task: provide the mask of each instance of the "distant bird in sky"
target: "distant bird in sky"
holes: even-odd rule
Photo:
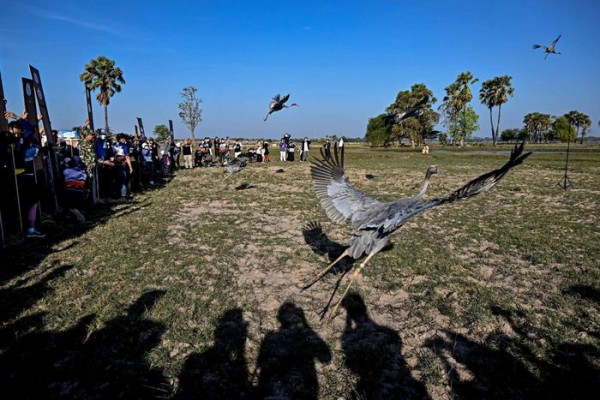
[[[285,96],[281,97],[281,96],[282,95],[278,94],[273,97],[273,98],[269,106],[269,110],[268,114],[264,117],[264,121],[266,121],[271,113],[282,110],[283,108],[287,108],[295,106],[300,106],[296,103],[293,103],[289,105],[284,104],[289,100],[290,96],[290,93]]]
[[[322,159],[311,164],[311,172],[314,188],[318,198],[328,217],[335,223],[342,223],[350,219],[353,229],[349,240],[350,246],[334,261],[301,290],[306,290],[317,282],[331,270],[333,266],[347,256],[356,260],[366,254],[367,256],[356,268],[351,276],[349,284],[330,315],[334,316],[340,303],[369,260],[389,243],[390,235],[412,218],[431,208],[477,195],[492,188],[502,179],[509,170],[521,164],[532,152],[523,153],[524,143],[515,146],[507,163],[500,168],[480,176],[454,192],[425,202],[420,202],[428,187],[431,176],[437,172],[437,166],[429,166],[426,172],[425,180],[419,192],[411,197],[389,202],[381,202],[359,191],[352,186],[335,150],[334,157],[326,158],[322,150]]]
[[[550,46],[547,46],[535,44],[533,45],[533,49],[543,48],[546,54],[544,60],[546,60],[549,54],[560,54],[562,53],[558,52],[555,51],[555,47],[557,43],[561,37],[561,35],[559,35],[551,44]]]

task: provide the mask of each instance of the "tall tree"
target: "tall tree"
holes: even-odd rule
[[[162,124],[160,125],[156,125],[153,132],[155,136],[157,141],[165,141],[170,140],[171,136],[170,130],[166,125]]]
[[[508,96],[513,97],[514,93],[514,89],[511,85],[512,76],[505,75],[503,76],[495,77],[482,83],[479,98],[482,104],[483,104],[489,109],[493,143],[495,146],[499,135],[499,126],[500,122],[502,105],[508,101]],[[498,112],[496,128],[494,128],[493,117],[492,111],[494,107],[498,107]]]
[[[366,141],[368,142],[371,147],[387,147],[393,140],[391,130],[391,125],[389,122],[389,118],[387,114],[384,113],[369,119],[365,136]]]
[[[524,116],[523,123],[525,129],[528,133],[530,141],[534,143],[542,143],[542,141],[548,142],[549,137],[548,135],[552,132],[551,129],[553,121],[552,116],[545,114],[537,112],[533,112],[528,114]]]
[[[591,126],[591,120],[589,116],[578,111],[573,110],[565,115],[569,122],[571,124],[576,127],[577,136],[581,135],[580,144],[583,144],[584,137],[587,135]]]
[[[562,141],[566,141],[568,140],[572,141],[576,140],[577,136],[577,131],[575,127],[573,127],[569,124],[569,120],[565,114],[555,119],[552,126],[553,135],[557,138]]]
[[[183,123],[190,129],[192,140],[195,140],[195,130],[199,122],[202,122],[201,116],[202,110],[200,107],[202,100],[196,97],[198,89],[192,86],[183,88],[180,94],[183,100],[183,101],[177,105],[180,111],[179,115]]]
[[[107,109],[111,98],[115,94],[121,92],[122,88],[121,85],[126,83],[123,77],[123,73],[120,68],[115,66],[115,61],[103,56],[99,56],[91,61],[84,67],[84,71],[78,78],[85,83],[86,87],[93,91],[99,88],[99,92],[95,97],[104,108],[105,132],[109,134],[108,113]]]
[[[390,119],[392,126],[392,132],[399,140],[404,137],[410,139],[414,148],[416,144],[420,144],[425,139],[438,134],[433,128],[439,121],[440,115],[432,109],[433,104],[438,100],[433,96],[433,92],[427,88],[425,84],[421,83],[412,85],[410,91],[400,91],[397,96],[395,102],[390,105],[385,111]],[[401,121],[399,117],[405,113],[416,108],[419,107],[414,115]],[[422,102],[426,99],[425,103]]]
[[[479,128],[477,124],[478,120],[478,116],[472,108],[468,111],[468,104],[473,98],[470,86],[478,81],[471,72],[467,71],[459,74],[454,82],[445,88],[446,95],[443,99],[443,102],[439,108],[442,112],[444,117],[444,124],[448,129],[450,136],[456,140],[460,140],[461,146],[464,146],[464,140],[471,135],[473,131]],[[473,121],[477,127],[471,131],[467,130],[473,126]]]

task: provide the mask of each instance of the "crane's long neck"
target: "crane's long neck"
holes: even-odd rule
[[[430,181],[431,176],[436,173],[437,173],[437,167],[435,166],[430,166],[427,170],[424,182],[423,183],[419,192],[413,197],[414,201],[417,201],[421,199],[425,194],[428,188]]]
[[[420,200],[425,194],[428,188],[430,181],[430,176],[432,175],[428,172],[419,192],[414,196],[415,201],[416,200]]]

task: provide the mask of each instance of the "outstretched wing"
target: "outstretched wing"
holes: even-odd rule
[[[550,47],[553,48],[554,48],[557,43],[561,37],[563,35],[559,34],[559,36],[551,43]]]
[[[313,161],[311,167],[311,174],[314,186],[317,196],[327,215],[333,222],[342,223],[350,218],[353,225],[357,228],[367,216],[368,211],[382,206],[384,204],[370,197],[356,189],[350,184],[338,155],[337,146],[334,150],[334,156],[330,159],[326,158],[322,148],[321,153],[322,159],[317,161]]]
[[[289,99],[290,98],[290,94],[288,94],[282,98],[281,98],[280,102],[281,100],[281,104],[285,104]]]
[[[380,221],[373,221],[366,227],[375,228],[382,227],[384,232],[390,232],[396,230],[401,226],[409,219],[435,206],[460,200],[477,195],[492,188],[502,179],[509,170],[521,164],[532,152],[523,153],[524,142],[512,149],[510,160],[500,168],[482,175],[466,184],[465,186],[448,195],[415,205],[407,209],[403,209],[399,210]],[[393,209],[393,205],[389,208]]]
[[[544,48],[542,49],[547,49],[547,47],[543,45],[534,44],[532,47],[533,49]]]
[[[272,100],[271,104],[280,102],[281,98],[280,94],[276,94],[272,99]]]

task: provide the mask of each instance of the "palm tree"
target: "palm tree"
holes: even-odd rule
[[[443,99],[443,103],[440,107],[446,115],[447,125],[455,132],[451,132],[453,137],[460,136],[461,148],[464,144],[464,140],[467,136],[466,127],[464,123],[466,119],[467,108],[468,104],[473,98],[470,86],[478,81],[470,71],[460,73],[456,79],[452,84],[445,88],[446,95]],[[460,135],[457,134],[456,130],[460,130]],[[462,113],[462,118],[459,117]]]
[[[511,76],[506,75],[504,76],[495,77],[482,83],[482,87],[480,90],[479,100],[490,110],[490,118],[492,133],[493,144],[496,145],[498,137],[502,105],[508,101],[508,96],[513,97],[514,89],[511,85]],[[495,130],[494,128],[492,113],[493,107],[498,107],[498,116]]]
[[[583,140],[589,131],[591,124],[591,120],[589,116],[578,111],[572,109],[566,116],[570,124],[576,127],[576,136],[581,134],[580,144],[583,144]]]
[[[99,92],[96,97],[99,103],[104,106],[105,132],[109,133],[107,108],[110,102],[110,98],[116,93],[121,92],[121,85],[126,83],[123,77],[123,73],[121,69],[115,66],[115,61],[103,56],[99,56],[93,59],[84,67],[85,71],[78,78],[85,83],[86,87],[93,91],[99,88]]]

